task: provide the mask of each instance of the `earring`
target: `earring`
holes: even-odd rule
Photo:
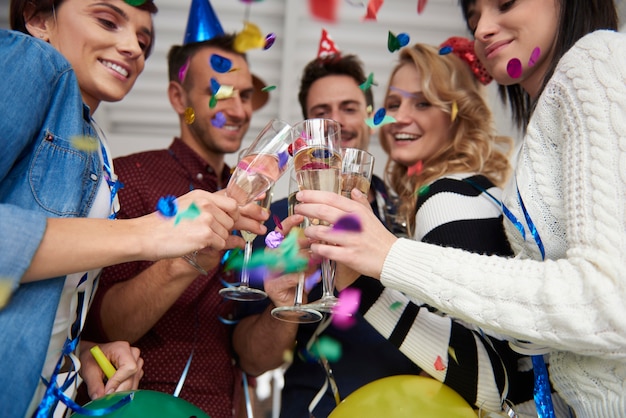
[[[193,108],[189,107],[188,106],[185,110],[184,115],[184,120],[187,125],[190,125],[194,123],[195,119],[195,112]]]

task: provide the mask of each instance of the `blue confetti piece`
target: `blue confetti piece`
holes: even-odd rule
[[[221,73],[225,73],[229,71],[232,67],[232,62],[227,58],[217,54],[212,54],[210,58],[210,62],[211,66],[216,72]]]
[[[158,200],[156,209],[161,214],[166,217],[172,217],[177,215],[178,209],[176,201],[176,197],[172,195],[169,195],[162,197]]]
[[[401,33],[397,35],[397,39],[401,48],[405,46],[410,42],[410,38],[408,34],[404,33]]]
[[[278,154],[279,171],[280,170],[281,170],[286,166],[289,161],[289,154],[287,151],[283,151]]]
[[[439,55],[446,55],[452,52],[453,50],[454,49],[450,46],[443,46],[439,51]]]
[[[373,121],[375,125],[379,125],[383,120],[386,114],[386,112],[384,108],[380,108],[375,114],[373,118]]]
[[[218,128],[222,128],[226,123],[226,118],[223,112],[219,111],[214,116],[211,120],[212,125]]]
[[[211,89],[213,96],[215,96],[219,90],[221,86],[219,82],[214,78],[211,78],[210,83],[211,81]]]
[[[276,38],[276,36],[274,33],[270,33],[266,36],[265,40],[265,44],[263,48],[265,50],[267,50],[272,47],[275,42]]]

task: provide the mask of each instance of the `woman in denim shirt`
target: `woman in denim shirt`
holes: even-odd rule
[[[224,249],[230,230],[242,223],[260,233],[265,232],[255,218],[262,219],[260,211],[239,220],[236,202],[224,196],[195,191],[177,200],[180,212],[194,203],[200,210],[200,216],[174,224],[174,219],[155,214],[132,220],[111,221],[117,208],[116,189],[121,186],[113,172],[106,144],[91,116],[101,101],[119,101],[128,93],[142,70],[153,43],[152,15],[157,10],[151,0],[132,7],[130,0],[46,0],[35,2],[12,0],[10,14],[13,31],[0,31],[0,52],[3,62],[0,72],[0,89],[5,97],[0,102],[0,139],[3,145],[0,161],[0,369],[0,416],[15,417],[30,415],[37,409],[45,416],[56,407],[58,397],[46,382],[55,379],[55,366],[68,362],[68,354],[76,351],[82,362],[74,361],[71,379],[82,363],[82,373],[92,397],[102,396],[106,392],[136,388],[142,373],[139,351],[122,342],[103,345],[102,349],[119,370],[104,386],[102,374],[87,349],[93,345],[84,341],[75,351],[86,309],[89,305],[101,267],[122,262],[177,257],[205,247]]]

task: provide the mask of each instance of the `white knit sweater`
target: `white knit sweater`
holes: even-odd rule
[[[517,196],[517,188],[545,247],[547,261],[542,261],[537,245],[527,227],[525,242],[510,222],[504,221],[517,259],[488,257],[403,239],[394,244],[384,264],[381,279],[383,284],[409,294],[457,317],[475,323],[484,328],[551,348],[550,375],[555,387],[574,409],[578,418],[626,417],[626,35],[609,31],[598,31],[583,38],[562,58],[555,73],[540,98],[529,125],[520,154],[515,177],[504,193],[504,204],[527,226]]]

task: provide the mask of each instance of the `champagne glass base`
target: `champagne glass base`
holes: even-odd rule
[[[272,316],[280,320],[287,322],[305,324],[319,322],[323,316],[318,310],[302,305],[299,306],[286,306],[274,308],[271,312]]]
[[[326,296],[315,301],[308,303],[307,306],[318,311],[326,313],[331,313],[335,307],[339,302],[338,298],[334,296]]]
[[[223,297],[227,299],[239,301],[255,301],[262,300],[267,298],[267,294],[262,290],[245,286],[235,286],[233,287],[227,287],[219,290],[219,294]]]

